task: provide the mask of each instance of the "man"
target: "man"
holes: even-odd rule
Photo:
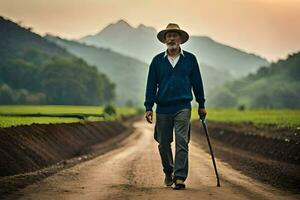
[[[163,168],[165,175],[165,185],[170,186],[175,183],[174,189],[181,189],[185,188],[185,183],[188,173],[188,145],[190,138],[190,123],[191,113],[192,89],[199,105],[198,114],[204,118],[206,114],[204,103],[205,101],[202,80],[197,60],[193,54],[181,49],[180,45],[186,42],[189,38],[188,33],[180,28],[177,24],[171,23],[164,30],[160,31],[157,35],[158,40],[167,45],[167,50],[157,55],[153,58],[149,68],[144,105],[146,109],[145,117],[148,122],[152,124],[153,116],[152,108],[155,102],[157,104],[156,113],[156,120],[154,138],[159,144],[158,146]],[[175,161],[173,161],[173,157],[171,147],[173,140],[173,129],[175,129],[176,148]]]

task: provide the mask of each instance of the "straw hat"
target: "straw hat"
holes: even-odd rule
[[[166,28],[166,29],[160,31],[157,35],[158,40],[163,43],[165,43],[165,35],[167,32],[174,31],[179,33],[181,37],[182,42],[180,43],[182,44],[186,42],[189,38],[189,36],[187,32],[183,30],[181,30],[179,26],[177,24],[173,23],[169,23]]]

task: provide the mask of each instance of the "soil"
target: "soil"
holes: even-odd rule
[[[226,123],[209,121],[209,128],[211,136],[218,141],[242,149],[276,160],[294,164],[300,165],[300,130],[295,128],[294,129],[288,128],[277,128],[273,126],[256,126],[250,123],[238,123],[240,124]],[[198,131],[201,130],[202,136],[204,133],[200,122],[198,123],[194,122],[195,126],[194,126]]]
[[[132,121],[136,120],[137,116],[127,118],[123,118],[122,121],[99,122],[77,123],[45,124],[21,125],[21,126],[0,129],[0,198],[7,195],[56,173],[61,170],[71,167],[81,162],[91,159],[119,146],[121,141],[129,135],[132,131]]]
[[[240,171],[246,175],[281,189],[296,193],[300,193],[300,155],[299,130],[286,129],[282,128],[278,129],[272,126],[258,127],[248,123],[242,124],[229,124],[217,122],[208,122],[207,125],[209,130],[209,134],[213,148],[215,156],[228,163],[235,169]],[[193,125],[194,135],[193,135],[198,144],[209,153],[207,141],[204,130],[200,122],[194,122]]]
[[[36,177],[40,177],[39,180],[20,188],[16,187],[13,192],[8,192],[0,198],[3,199],[100,199],[234,199],[300,199],[300,194],[295,190],[279,186],[269,181],[262,180],[256,172],[270,174],[285,173],[289,171],[274,171],[272,165],[279,164],[290,170],[291,174],[287,174],[288,177],[294,173],[293,166],[299,169],[294,159],[289,159],[285,162],[280,159],[269,158],[265,155],[235,146],[226,140],[220,141],[213,136],[215,132],[213,123],[207,123],[211,136],[222,187],[216,187],[216,179],[212,165],[210,155],[207,151],[207,143],[199,123],[193,123],[189,153],[189,175],[186,181],[187,189],[178,191],[163,185],[164,176],[158,151],[157,143],[153,140],[153,132],[154,124],[147,124],[144,119],[133,121],[133,131],[115,136],[105,142],[96,143],[85,148],[84,155],[61,161],[67,163],[58,170],[53,170],[51,176],[43,177],[36,172]],[[81,161],[69,166],[69,159],[78,161],[81,157]],[[13,181],[13,175],[4,177]],[[48,169],[54,168],[58,165],[51,165]],[[280,182],[287,179],[275,179]],[[30,180],[25,178],[23,182]],[[246,144],[247,138],[243,140]],[[172,146],[174,152],[174,142]]]

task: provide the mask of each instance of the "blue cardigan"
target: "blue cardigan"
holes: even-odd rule
[[[151,63],[149,67],[146,89],[145,100],[144,104],[146,108],[146,111],[151,111],[155,102],[157,105],[156,113],[169,114],[175,113],[178,110],[186,108],[191,109],[191,102],[193,98],[191,89],[193,90],[196,100],[199,104],[199,108],[204,108],[204,102],[205,102],[203,86],[201,75],[196,57],[191,53],[183,50],[184,55],[180,54],[180,58],[174,68],[173,68],[166,55],[164,58],[164,52],[158,54],[153,58]]]

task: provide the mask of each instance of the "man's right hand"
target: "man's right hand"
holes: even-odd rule
[[[145,113],[145,117],[148,123],[152,124],[153,116],[153,112],[152,111],[148,111]]]
[[[201,120],[204,120],[206,118],[207,112],[205,108],[199,108],[198,110],[198,114]]]

